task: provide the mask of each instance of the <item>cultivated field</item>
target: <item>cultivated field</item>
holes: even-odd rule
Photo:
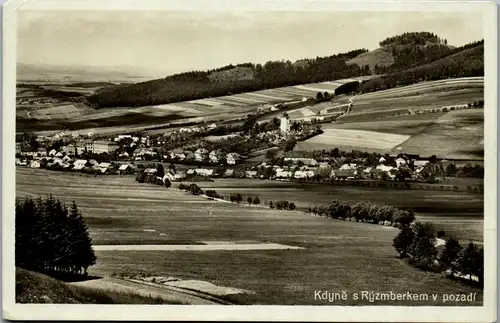
[[[452,111],[438,118],[432,123],[400,145],[394,148],[394,152],[403,151],[409,153],[418,153],[424,156],[428,156],[435,154],[439,157],[447,158],[468,159],[466,158],[479,159],[484,158],[484,112],[482,108],[477,110],[466,110]]]
[[[484,81],[482,77],[477,78],[463,78],[420,83],[413,85],[360,95],[353,97],[353,105],[351,111],[337,120],[335,124],[323,124],[324,134],[299,144],[295,150],[326,149],[341,148],[400,153],[418,154],[424,157],[434,155],[442,158],[459,159],[484,159],[484,109],[464,110],[415,114],[416,111],[424,111],[467,104],[483,99]],[[391,135],[399,135],[410,136],[399,142]],[[365,131],[372,131],[378,133],[371,136],[366,135]],[[386,139],[394,138],[394,141]]]
[[[315,97],[317,93],[326,91],[333,93],[337,87],[348,82],[370,78],[371,76],[339,80],[334,81],[285,87],[220,97],[202,99],[154,106],[147,106],[136,108],[125,108],[121,107],[87,111],[77,114],[72,107],[68,106],[67,109],[52,109],[51,105],[42,107],[47,109],[39,111],[36,107],[32,108],[38,112],[31,115],[19,112],[17,117],[32,120],[53,121],[64,120],[82,129],[73,131],[80,133],[86,133],[90,131],[101,134],[112,133],[116,130],[110,127],[116,123],[121,123],[125,126],[136,126],[137,130],[143,130],[147,126],[141,126],[142,122],[134,122],[134,118],[139,120],[148,119],[148,124],[170,125],[164,121],[169,119],[174,120],[187,119],[195,117],[201,117],[208,122],[230,120],[244,117],[249,113],[255,113],[260,105],[284,102],[291,102],[300,101],[304,97]],[[317,111],[306,112],[309,116]],[[46,131],[38,134],[48,134]]]
[[[465,105],[484,98],[484,79],[480,77],[472,78],[461,78],[428,82],[424,82],[417,84],[397,88],[358,95],[353,98],[354,105],[350,114],[341,120],[348,123],[349,118],[355,118],[359,115],[367,114],[366,120],[374,119],[372,113],[402,110],[425,110],[465,104]],[[361,120],[357,117],[356,121]]]
[[[344,129],[324,129],[324,133],[297,144],[294,150],[305,151],[320,150],[325,149],[329,150],[334,148],[345,149],[355,149],[375,151],[387,151],[407,140],[410,136],[403,135],[371,131]]]
[[[358,292],[365,290],[422,293],[447,293],[478,292],[477,305],[481,305],[482,295],[480,290],[453,282],[435,274],[427,273],[411,267],[398,259],[392,245],[392,239],[397,233],[396,229],[376,225],[323,219],[309,216],[299,211],[278,211],[263,207],[251,207],[207,200],[175,189],[136,183],[132,176],[122,177],[108,176],[90,177],[42,170],[18,169],[16,173],[16,192],[18,196],[53,194],[69,203],[73,200],[82,208],[95,245],[134,244],[197,244],[209,242],[240,243],[271,243],[305,248],[293,250],[257,250],[97,251],[98,262],[90,274],[137,273],[179,277],[183,279],[205,280],[215,284],[253,291],[255,294],[233,296],[235,302],[255,304],[331,304],[314,298],[314,290]],[[327,202],[334,198],[353,200],[361,199],[386,203],[404,203],[428,208],[454,219],[460,219],[460,212],[475,213],[477,221],[481,221],[482,196],[469,195],[466,200],[455,193],[393,191],[356,188],[313,186],[253,180],[241,181],[229,180],[198,184],[204,189],[213,187],[225,195],[236,191],[239,184],[245,195],[259,195],[263,204],[270,199],[286,199],[294,201],[302,208],[309,203]],[[433,304],[430,300],[412,303],[416,305]],[[338,301],[334,304],[353,304],[352,300]],[[456,305],[437,303],[434,305]]]

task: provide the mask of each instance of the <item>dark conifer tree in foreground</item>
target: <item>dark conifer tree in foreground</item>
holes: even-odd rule
[[[15,235],[16,239],[15,260],[17,266],[32,270],[44,272],[61,272],[74,274],[87,272],[88,267],[95,264],[96,259],[88,229],[74,201],[70,210],[61,202],[50,195],[47,199],[38,198],[35,202],[31,197],[23,200],[16,199],[16,229]]]

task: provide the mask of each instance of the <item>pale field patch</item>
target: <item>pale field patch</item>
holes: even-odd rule
[[[391,149],[410,138],[410,135],[404,135],[385,133],[371,131],[344,129],[324,129],[322,134],[319,135],[297,144],[296,150],[303,150],[328,149],[333,149],[340,146],[345,147],[347,146],[353,149],[359,149],[366,148],[384,150]]]

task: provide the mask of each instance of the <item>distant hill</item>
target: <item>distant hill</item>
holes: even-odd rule
[[[96,82],[135,83],[154,78],[152,77],[140,72],[134,73],[126,72],[115,68],[93,67],[67,66],[41,65],[18,63],[16,67],[17,81],[20,82],[45,82]]]
[[[195,71],[178,74],[159,79],[128,85],[115,86],[104,88],[94,95],[87,97],[88,104],[95,108],[114,107],[132,107],[162,104],[221,96],[280,87],[350,78],[373,74],[380,75],[384,74],[388,75],[419,67],[458,53],[466,49],[475,47],[482,42],[478,42],[457,48],[447,45],[447,41],[432,33],[424,32],[416,32],[390,37],[380,42],[380,48],[370,52],[366,49],[359,49],[348,52],[325,57],[302,59],[293,63],[289,61],[270,61],[264,64],[243,63],[235,66],[229,65],[218,69],[206,71]],[[439,69],[440,77],[452,77],[457,71]],[[475,69],[465,76],[478,76],[479,69]]]
[[[392,54],[388,48],[377,48],[377,49],[362,54],[346,62],[349,64],[356,64],[359,66],[368,65],[373,72],[376,66],[384,67],[392,65],[394,62],[394,58]]]
[[[435,61],[405,70],[387,74],[377,78],[374,78],[363,83],[360,88],[362,93],[377,91],[400,86],[408,85],[424,81],[437,80],[445,78],[471,77],[474,76],[484,76],[484,42],[478,42],[471,45],[467,45],[461,48],[453,49],[455,53]]]

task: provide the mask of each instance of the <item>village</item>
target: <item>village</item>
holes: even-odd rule
[[[33,168],[44,168],[49,170],[77,172],[94,175],[136,175],[143,172],[149,175],[156,175],[158,163],[166,163],[165,168],[169,171],[159,173],[161,181],[204,181],[219,178],[243,178],[288,181],[337,182],[342,181],[346,184],[371,185],[377,182],[386,182],[385,186],[394,187],[406,187],[401,185],[387,185],[387,182],[399,183],[404,182],[408,188],[410,183],[438,184],[442,176],[457,176],[456,166],[448,161],[401,154],[382,154],[361,152],[341,153],[337,148],[331,151],[303,152],[293,150],[294,143],[302,138],[311,136],[320,131],[320,127],[309,124],[290,121],[288,116],[285,112],[282,117],[263,124],[251,125],[248,131],[237,135],[228,126],[218,126],[213,123],[203,127],[198,126],[178,129],[170,133],[156,136],[140,134],[124,134],[111,137],[94,139],[92,132],[85,136],[59,133],[51,137],[30,137],[30,142],[16,142],[16,165]],[[458,186],[441,184],[440,188],[448,190],[460,190]],[[242,153],[241,146],[250,143],[253,151]],[[206,141],[210,134],[222,132],[226,135],[210,136],[217,140]],[[478,191],[483,189],[476,187],[466,187],[470,191]],[[260,152],[260,158],[253,158],[255,151]],[[229,142],[237,143],[233,152]],[[469,166],[474,171],[479,166]],[[468,176],[460,172],[458,176]],[[285,148],[278,150],[280,146]]]

